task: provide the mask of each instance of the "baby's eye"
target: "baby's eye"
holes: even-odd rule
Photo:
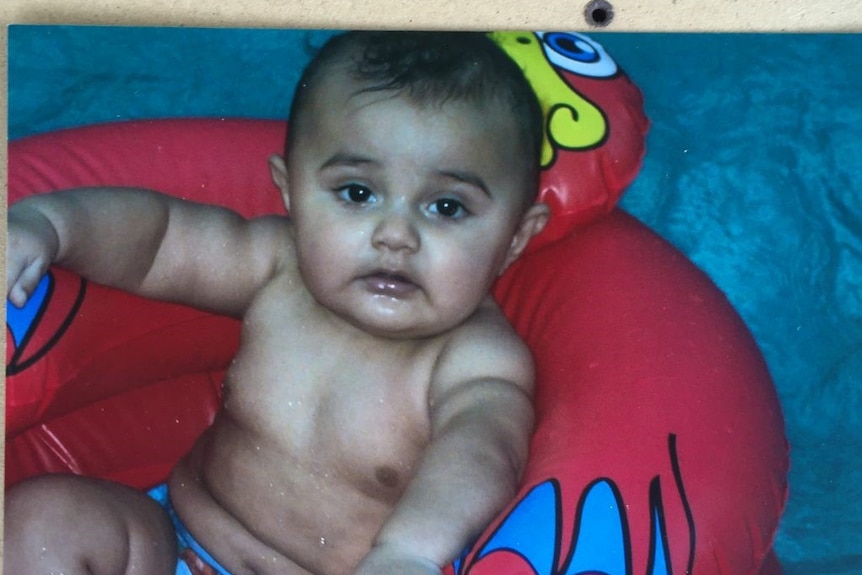
[[[442,216],[446,218],[462,218],[471,214],[460,201],[450,198],[441,198],[432,203],[429,207],[429,211],[434,214]]]
[[[360,204],[373,202],[377,200],[374,194],[368,187],[358,184],[348,184],[336,190],[338,197],[342,200],[347,202]]]

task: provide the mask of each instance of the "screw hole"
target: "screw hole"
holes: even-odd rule
[[[605,27],[609,25],[614,18],[613,6],[605,0],[591,0],[586,6],[584,10],[584,15],[588,24],[595,27]]]

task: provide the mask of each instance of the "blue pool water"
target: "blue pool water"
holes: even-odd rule
[[[595,35],[643,90],[652,126],[644,169],[623,200],[623,206],[684,251],[718,283],[748,323],[766,356],[782,401],[792,444],[791,497],[776,545],[787,575],[862,574],[862,185],[862,35]],[[146,117],[227,116],[283,118],[289,106],[288,96],[307,57],[306,44],[319,45],[328,32],[251,31],[124,28],[11,27],[9,35],[9,138],[89,123]]]

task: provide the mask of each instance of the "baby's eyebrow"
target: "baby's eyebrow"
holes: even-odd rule
[[[486,195],[490,198],[493,198],[490,190],[483,180],[479,175],[469,171],[451,170],[442,170],[437,173],[445,177],[454,179],[468,184],[478,188]]]
[[[380,162],[372,158],[356,154],[346,153],[339,152],[333,155],[322,164],[321,169],[324,169],[335,166],[355,166],[366,165],[379,166]]]

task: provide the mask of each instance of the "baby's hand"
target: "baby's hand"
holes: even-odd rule
[[[9,211],[8,218],[6,273],[7,275],[7,298],[17,307],[23,307],[52,262],[59,248],[59,239],[53,226],[44,216],[37,212],[22,209]]]
[[[442,571],[440,567],[430,560],[415,556],[390,546],[382,545],[373,548],[364,558],[353,575],[441,575]]]

